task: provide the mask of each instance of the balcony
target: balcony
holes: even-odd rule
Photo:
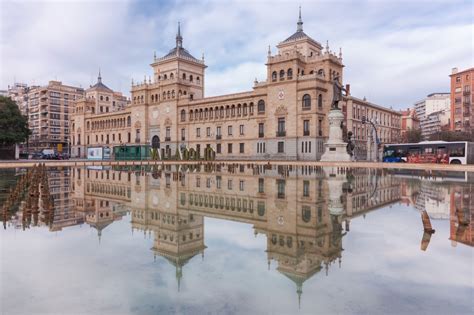
[[[221,140],[222,139],[222,135],[218,134],[217,136],[216,134],[216,140]]]
[[[466,96],[471,94],[471,93],[470,89],[469,91],[465,91],[464,89],[463,94],[464,95]]]
[[[135,143],[140,143],[140,138],[136,138],[135,141]]]
[[[264,138],[264,133],[260,133],[259,131],[258,137],[260,138]]]
[[[463,112],[463,116],[465,117],[469,117],[470,116],[470,112],[471,111],[467,110]]]
[[[165,141],[167,142],[171,141],[171,139],[168,135],[166,138],[165,136]]]
[[[276,132],[276,137],[285,137],[286,135],[286,131],[284,130],[279,130],[277,131]]]
[[[305,130],[303,133],[303,136],[310,136],[310,134],[309,130]]]
[[[185,141],[185,137],[183,135],[181,138],[181,141]]]

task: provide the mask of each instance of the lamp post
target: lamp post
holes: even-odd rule
[[[366,123],[370,124],[371,127],[372,125],[372,136],[375,132],[375,160],[373,161],[378,162],[379,160],[379,155],[378,146],[380,143],[380,139],[379,141],[376,125],[378,123],[376,118],[374,119],[369,119],[365,116],[362,116],[362,124],[366,124]],[[372,158],[372,151],[371,149],[370,155]]]

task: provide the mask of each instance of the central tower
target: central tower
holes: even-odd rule
[[[159,84],[163,91],[160,98],[164,100],[179,98],[200,99],[204,97],[204,84],[205,70],[206,66],[203,58],[200,60],[191,55],[183,46],[183,39],[180,28],[180,23],[178,23],[178,28],[176,36],[176,45],[164,57],[158,58],[154,57],[154,61],[151,65],[153,69],[154,81]]]

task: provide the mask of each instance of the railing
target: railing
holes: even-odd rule
[[[258,136],[259,138],[263,138],[264,137],[264,133],[259,133]]]
[[[278,130],[277,132],[276,130],[276,137],[285,137],[286,135],[286,131],[282,130]]]
[[[171,138],[169,137],[165,137],[165,141],[169,142],[170,140],[171,142]]]
[[[303,136],[309,136],[310,134],[309,129],[308,131],[304,131],[303,134]]]
[[[222,139],[222,135],[216,135],[216,140],[221,140]]]
[[[185,141],[185,137],[183,135],[181,138],[181,141]]]

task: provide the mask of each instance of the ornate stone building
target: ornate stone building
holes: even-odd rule
[[[74,157],[83,157],[87,156],[87,147],[111,147],[120,145],[123,143],[131,143],[131,135],[130,131],[131,121],[131,112],[127,98],[122,93],[113,91],[103,83],[101,75],[99,70],[98,82],[85,91],[84,96],[78,99],[75,104],[74,113],[71,119],[71,126],[72,130],[71,141],[72,145],[71,154]]]
[[[174,155],[178,149],[193,148],[202,156],[206,147],[212,147],[218,159],[263,159],[318,160],[324,151],[324,143],[328,135],[327,114],[331,108],[333,79],[337,76],[343,80],[342,52],[337,55],[303,32],[303,23],[300,15],[295,33],[277,45],[277,52],[273,54],[269,46],[266,66],[267,76],[265,81],[255,82],[251,91],[205,98],[205,58],[198,59],[185,49],[179,25],[175,45],[164,57],[155,58],[151,64],[153,76],[139,83],[132,82],[131,105],[127,110],[115,113],[118,117],[118,128],[123,128],[125,137],[119,142],[124,145],[150,146],[157,149],[161,157]],[[120,141],[111,142],[111,129],[87,129],[82,121],[76,121],[76,129],[80,124],[83,133],[75,132],[76,142],[87,137],[100,140],[88,145],[114,145]],[[346,102],[358,102],[371,109],[396,116],[396,113],[365,101],[348,98]],[[114,119],[108,113],[99,119],[106,118],[114,126]],[[387,130],[387,139],[398,133]],[[102,140],[102,132],[105,139],[109,133],[109,142]],[[127,121],[126,125],[120,124],[124,117]],[[91,118],[98,114],[91,113]]]

